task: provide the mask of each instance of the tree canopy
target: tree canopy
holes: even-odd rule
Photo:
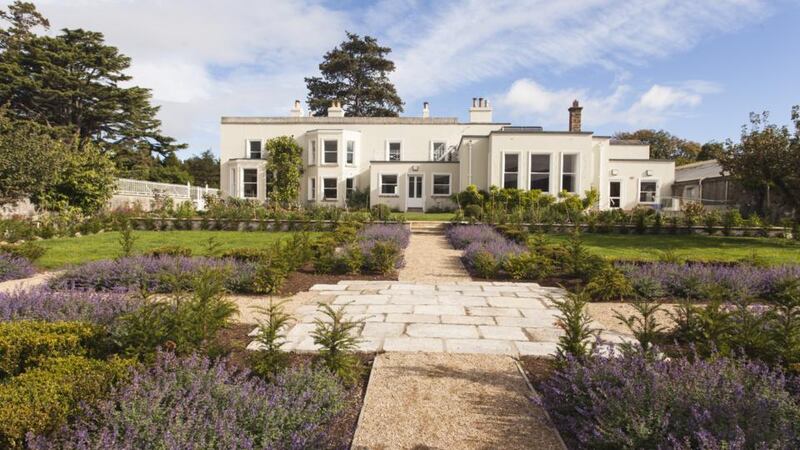
[[[151,104],[150,90],[136,86],[124,87],[132,78],[125,73],[130,66],[130,58],[120,53],[117,48],[105,44],[103,34],[81,29],[64,29],[55,35],[40,35],[33,32],[38,28],[48,29],[49,23],[31,3],[17,1],[0,13],[0,23],[5,22],[7,26],[0,28],[0,104],[7,106],[10,117],[19,120],[28,120],[77,134],[79,149],[91,141],[103,153],[109,155],[123,172],[135,164],[148,161],[145,157],[154,156],[165,157],[186,146],[161,133],[161,121],[155,118],[160,108]]]
[[[780,195],[778,201],[784,206],[790,209],[793,217],[797,219],[797,211],[800,206],[800,107],[794,106],[791,112],[792,129],[786,126],[779,126],[769,123],[769,114],[765,112],[759,115],[751,113],[749,126],[743,126],[739,142],[728,141],[725,146],[725,150],[720,156],[719,160],[723,168],[745,188],[756,195],[762,206],[762,213],[768,213],[771,207],[770,196],[771,190]]]
[[[614,136],[615,139],[626,140],[638,140],[650,145],[650,157],[654,159],[663,159],[674,160],[678,166],[696,161],[698,156],[701,152],[701,145],[693,141],[680,138],[664,130],[641,129],[633,132],[617,132]]]
[[[307,103],[314,116],[324,116],[332,101],[340,100],[346,116],[396,116],[403,111],[403,103],[396,91],[395,86],[389,81],[388,74],[395,70],[395,64],[385,57],[392,51],[389,47],[380,46],[375,38],[368,36],[361,37],[356,34],[348,32],[347,39],[337,47],[325,54],[324,60],[319,66],[322,77],[306,77],[305,81],[308,89]]]

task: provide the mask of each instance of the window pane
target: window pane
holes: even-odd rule
[[[433,175],[433,195],[450,195],[450,175]]]
[[[562,190],[573,193],[575,192],[575,175],[567,174],[562,175]]]
[[[354,141],[347,141],[347,148],[346,163],[348,164],[352,164],[354,163],[354,159],[355,143]]]
[[[519,155],[515,154],[505,154],[505,172],[518,172],[518,160]]]
[[[656,199],[657,183],[653,181],[642,181],[640,184],[640,197],[639,202],[655,203]]]
[[[618,197],[620,196],[621,186],[620,182],[611,182],[610,185],[610,194],[609,192],[610,197]]]
[[[401,147],[401,143],[399,142],[393,142],[389,143],[389,160],[391,161],[400,160]]]
[[[324,143],[324,163],[336,163],[338,159],[338,141],[334,140],[325,140]]]
[[[346,189],[353,189],[354,183],[354,179],[352,178],[347,178],[346,181]]]
[[[247,183],[257,182],[257,170],[255,169],[245,169],[244,172],[244,182]]]
[[[546,173],[550,173],[550,155],[531,155],[531,172]]]
[[[338,182],[336,178],[324,178],[323,181],[323,193],[325,199],[337,199],[337,182]]]
[[[249,141],[250,157],[250,158],[255,159],[261,158],[261,142],[256,140],[257,141]]]
[[[381,175],[381,194],[387,194],[392,195],[397,193],[396,189],[397,187],[397,175]]]
[[[613,208],[620,208],[621,202],[619,198],[611,198],[610,201],[610,207]]]
[[[243,172],[244,191],[243,193],[245,198],[255,198],[258,196],[257,189],[258,182],[257,175],[257,169],[245,169]]]
[[[575,173],[577,165],[577,155],[563,155],[563,173]]]
[[[537,174],[531,173],[530,188],[532,190],[536,189],[545,192],[549,192],[549,186],[550,178],[549,174]]]
[[[518,182],[517,184],[518,176],[516,173],[507,173],[504,176],[503,188],[518,188]]]

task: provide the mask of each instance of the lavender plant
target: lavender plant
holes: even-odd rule
[[[24,258],[12,256],[5,253],[0,253],[0,282],[11,280],[26,278],[31,276],[36,272],[30,261]]]
[[[88,291],[56,291],[46,288],[39,288],[28,290],[20,290],[9,293],[0,293],[0,321],[37,320],[50,322],[67,321],[76,321],[87,322],[104,325],[109,325],[121,316],[139,309],[143,303],[142,299],[136,296],[112,292],[103,293]]]
[[[113,389],[107,400],[101,400],[94,406],[85,406],[84,413],[73,423],[59,432],[48,435],[32,437],[29,441],[30,448],[39,450],[68,448],[93,449],[121,448],[128,449],[174,449],[199,448],[240,449],[304,449],[321,447],[326,436],[325,427],[343,408],[344,390],[336,378],[326,371],[303,367],[282,372],[270,384],[244,371],[237,371],[224,360],[215,362],[200,356],[177,357],[170,353],[159,353],[152,366],[135,370],[130,381]]]

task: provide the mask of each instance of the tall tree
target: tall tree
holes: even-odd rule
[[[194,184],[200,186],[207,185],[213,188],[219,188],[220,178],[220,161],[214,155],[210,148],[199,155],[188,158],[183,161],[183,167],[192,177]]]
[[[747,189],[756,195],[760,202],[763,214],[769,213],[773,200],[771,193],[776,191],[782,204],[789,209],[795,219],[797,219],[797,211],[800,206],[800,107],[794,106],[790,112],[794,130],[790,130],[788,126],[779,126],[769,123],[767,111],[760,115],[751,113],[749,126],[743,126],[740,141],[735,143],[729,140],[726,144],[725,149],[719,160],[724,170],[727,171]]]
[[[724,151],[725,147],[723,143],[715,141],[710,141],[702,145],[701,149],[697,156],[697,161],[705,161],[713,159],[719,159]]]
[[[403,103],[398,95],[394,86],[388,79],[388,74],[395,70],[395,64],[385,57],[392,51],[389,47],[381,47],[375,38],[368,36],[361,37],[356,34],[347,32],[347,39],[337,47],[325,54],[324,60],[319,66],[322,77],[305,77],[308,90],[307,105],[315,116],[324,116],[332,101],[337,100],[341,102],[346,116],[372,116],[377,117],[396,116],[403,111]]]
[[[679,138],[664,130],[641,129],[633,132],[618,132],[613,136],[617,139],[626,140],[638,140],[650,145],[650,157],[656,159],[667,159],[676,161],[677,166],[695,161],[701,150],[701,145],[693,141]]]
[[[117,48],[105,44],[103,34],[79,29],[65,29],[55,36],[34,34],[34,27],[49,27],[47,20],[37,12],[33,4],[17,1],[0,15],[0,22],[6,22],[9,26],[0,29],[0,104],[8,105],[9,112],[15,119],[32,120],[52,127],[67,129],[70,133],[77,131],[79,148],[89,142],[95,143],[102,152],[111,156],[122,170],[131,165],[125,160],[140,160],[142,154],[166,156],[184,147],[160,132],[161,123],[156,117],[159,107],[151,105],[150,90],[139,87],[122,87],[132,78],[124,73],[130,67],[130,58],[120,53]]]

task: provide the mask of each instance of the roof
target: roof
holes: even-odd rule
[[[675,182],[683,182],[708,178],[714,178],[723,176],[722,167],[716,159],[712,159],[712,160],[697,162],[676,167],[675,174]]]
[[[667,163],[674,163],[674,160],[666,159],[648,159],[626,158],[612,158],[608,161],[619,162],[644,162]]]
[[[648,145],[648,144],[639,140],[635,140],[611,139],[609,143],[611,145]]]
[[[223,116],[221,119],[221,124],[393,124],[416,125],[447,125],[460,124],[457,118],[453,117],[342,117],[259,117]],[[506,123],[483,123],[471,122],[472,125],[488,124],[497,125],[509,125]]]

